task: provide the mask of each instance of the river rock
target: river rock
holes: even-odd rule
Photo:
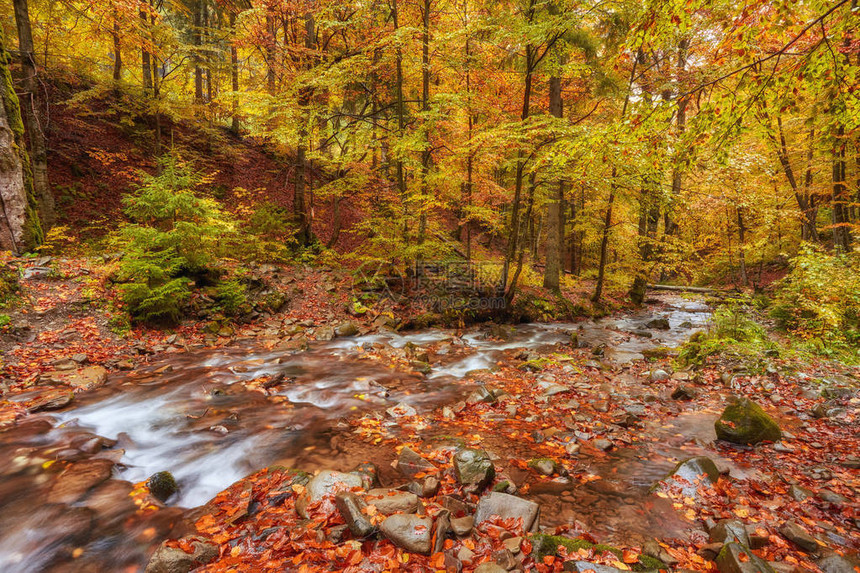
[[[154,553],[146,567],[145,573],[187,573],[193,569],[206,564],[218,557],[219,553],[218,545],[199,537],[192,537],[181,540],[193,547],[193,553],[187,553],[179,547],[169,547],[165,541]]]
[[[538,458],[528,461],[528,467],[535,469],[539,473],[543,475],[550,476],[555,473],[556,465],[553,460],[546,458]]]
[[[329,341],[335,338],[336,334],[334,328],[327,326],[319,328],[315,330],[315,339],[322,341]]]
[[[660,381],[668,380],[670,378],[670,374],[664,370],[660,369],[652,370],[649,376],[649,380],[653,382]]]
[[[475,568],[474,573],[507,573],[508,570],[498,564],[494,562],[486,562],[479,565]]]
[[[486,403],[493,403],[497,401],[496,396],[488,389],[483,385],[476,388],[466,399],[467,404],[475,404],[483,402]]]
[[[68,384],[73,387],[78,389],[89,390],[101,386],[106,382],[108,373],[104,367],[100,366],[90,366],[81,369],[68,378]]]
[[[734,541],[723,546],[715,561],[720,573],[774,573],[774,571],[768,563],[754,554],[746,547]]]
[[[791,485],[789,489],[789,496],[796,501],[802,501],[813,495],[812,492],[802,487],[795,485]]]
[[[81,499],[93,488],[108,480],[112,475],[113,461],[97,459],[91,459],[72,464],[58,477],[47,496],[47,503],[73,503]]]
[[[417,513],[423,506],[418,496],[414,493],[406,491],[401,491],[389,489],[374,489],[367,492],[363,499],[369,505],[374,505],[380,514],[387,515],[391,515],[397,513]]]
[[[356,538],[363,538],[368,536],[376,529],[367,518],[362,511],[366,504],[355,494],[351,492],[339,492],[335,497],[335,505],[340,513],[349,529]]]
[[[379,468],[372,462],[366,461],[358,464],[351,472],[352,473],[360,475],[364,481],[364,488],[369,489],[379,486]]]
[[[646,328],[657,330],[670,330],[670,325],[668,319],[663,317],[659,317],[649,321],[645,324]]]
[[[835,553],[829,553],[816,561],[816,565],[825,573],[856,573],[856,567],[860,567],[860,560],[856,559],[850,559]]]
[[[793,521],[787,521],[779,528],[779,532],[782,536],[791,541],[806,552],[818,552],[822,547],[808,532],[805,528]]]
[[[563,571],[570,572],[585,573],[589,572],[600,573],[621,573],[621,570],[614,567],[580,560],[581,561],[568,561],[563,564]]]
[[[467,448],[463,448],[456,453],[453,459],[455,474],[459,483],[465,485],[474,485],[480,487],[487,485],[495,475],[495,468],[487,453],[481,450]]]
[[[505,341],[509,340],[514,336],[515,330],[513,327],[502,324],[490,324],[485,334],[485,338],[493,338]]]
[[[25,406],[29,413],[33,413],[41,411],[48,411],[61,409],[70,404],[74,400],[74,395],[72,391],[59,388],[46,388],[36,397],[25,402]]]
[[[476,526],[494,516],[498,516],[503,519],[514,518],[522,518],[524,531],[536,531],[539,523],[540,506],[536,503],[508,494],[497,492],[491,492],[482,497],[479,502],[474,518]]]
[[[750,545],[749,535],[744,524],[738,520],[732,519],[725,519],[718,522],[709,532],[709,541],[713,543],[724,543],[736,542],[746,546]]]
[[[163,502],[165,501],[178,491],[178,486],[173,475],[167,471],[161,471],[152,475],[147,481],[147,486],[151,494],[157,499]]]
[[[695,389],[689,386],[685,385],[679,385],[673,392],[670,397],[675,400],[688,401],[692,400],[696,397],[696,393]]]
[[[401,451],[396,463],[396,469],[406,476],[413,477],[419,473],[431,472],[437,470],[436,466],[424,458],[414,450],[408,447],[404,447]]]
[[[450,524],[451,530],[458,536],[463,537],[470,534],[474,525],[474,516],[465,516],[463,517],[450,518]]]
[[[696,494],[697,484],[708,485],[712,485],[718,481],[720,473],[714,462],[710,458],[703,456],[697,456],[679,462],[663,481],[657,483],[652,489],[658,489],[663,484],[669,484],[681,487],[685,494],[692,496]]]
[[[363,488],[365,482],[360,475],[353,473],[346,473],[330,470],[324,470],[312,478],[296,501],[296,510],[303,518],[308,519],[308,506],[340,491],[350,490],[354,488]]]
[[[341,337],[355,336],[359,331],[357,325],[352,321],[347,321],[342,323],[335,328],[335,332],[336,336]]]
[[[386,413],[393,418],[408,417],[413,417],[417,415],[417,412],[414,407],[404,402],[401,402],[391,407],[386,410]]]
[[[715,423],[715,428],[718,439],[738,444],[753,445],[763,441],[778,442],[781,437],[781,431],[776,422],[757,404],[747,398],[740,398],[734,403],[727,406],[720,418]]]
[[[396,514],[386,518],[380,525],[381,532],[397,546],[412,553],[429,554],[431,550],[431,545],[433,525],[433,521],[430,517],[407,514]]]

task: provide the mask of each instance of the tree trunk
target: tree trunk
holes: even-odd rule
[[[432,154],[429,127],[430,72],[430,56],[429,52],[430,34],[429,28],[430,24],[430,18],[431,0],[424,0],[422,12],[422,105],[424,136],[425,140],[421,155],[421,184],[419,210],[418,244],[423,244],[425,239],[427,220],[427,212],[429,201],[429,187],[428,183],[429,171]]]
[[[543,282],[543,287],[556,291],[560,290],[560,279],[564,234],[564,214],[562,208],[564,200],[564,190],[565,184],[563,180],[559,180],[556,184],[553,195],[547,205],[547,230],[546,253],[546,264]],[[561,85],[561,77],[554,76],[549,79],[549,109],[552,116],[559,118],[563,118],[563,103]]]
[[[237,135],[241,129],[239,113],[239,81],[238,52],[234,37],[230,42],[231,84],[232,91],[231,130]],[[236,14],[231,10],[229,14],[229,25],[234,36],[235,36]]]
[[[686,39],[682,39],[678,45],[678,55],[676,69],[676,78],[679,84],[687,63],[687,52],[690,42]],[[684,97],[678,101],[678,107],[676,121],[677,138],[679,143],[686,129],[686,110],[688,103],[688,99]],[[671,199],[674,200],[680,195],[682,188],[682,168],[677,163],[673,166],[672,177]],[[665,234],[668,236],[674,236],[677,231],[677,223],[671,218],[670,211],[667,207],[665,214]]]
[[[123,63],[121,53],[121,47],[120,34],[121,30],[119,21],[118,10],[114,7],[113,14],[113,28],[111,33],[113,44],[113,60],[114,64],[113,69],[113,80],[116,84],[121,80]]]
[[[150,47],[151,38],[149,37],[148,0],[142,0],[140,4],[141,6],[139,13],[141,24],[141,53],[142,75],[142,86],[145,92],[149,92],[152,88],[152,69],[150,59]]]
[[[203,102],[203,69],[201,65],[201,36],[203,24],[203,11],[205,8],[205,4],[204,0],[195,0],[192,9],[192,22],[193,28],[192,33],[192,37],[194,49],[193,57],[194,65],[194,81],[195,91],[194,102],[199,107]],[[199,108],[195,113],[199,114]]]
[[[33,41],[27,0],[13,0],[15,16],[19,39],[19,51],[22,69],[22,84],[24,92],[21,106],[29,137],[34,192],[37,199],[39,215],[43,228],[47,231],[55,222],[55,204],[49,185],[48,174],[46,136],[40,111],[43,106],[35,62]]]
[[[745,241],[746,229],[743,217],[743,212],[742,207],[738,206],[736,209],[736,214],[738,227],[739,249],[739,258],[740,278],[742,286],[749,286],[749,281],[745,258]]]
[[[519,217],[520,213],[522,190],[526,159],[521,151],[518,151],[513,202],[511,206],[511,217],[508,246],[499,283],[499,289],[506,294],[506,300],[513,300],[508,295],[508,280],[509,268],[515,257],[519,247],[520,223]],[[525,121],[529,117],[530,109],[530,100],[532,88],[535,53],[535,48],[530,45],[526,45],[526,61],[521,121]],[[516,287],[511,285],[514,290]]]
[[[402,138],[404,130],[405,120],[404,98],[403,87],[403,60],[402,49],[398,42],[395,52],[396,74],[395,82],[396,94],[396,110],[398,122],[397,135]],[[408,242],[409,227],[408,226],[408,205],[406,189],[406,180],[402,158],[398,156],[396,160],[396,172],[397,184],[402,204],[402,209],[403,225],[402,232],[404,241]],[[399,29],[399,19],[398,0],[392,0],[392,16],[395,35]]]
[[[832,167],[832,191],[831,202],[834,248],[845,253],[849,250],[851,242],[848,213],[848,206],[850,199],[846,182],[846,173],[844,127],[840,126],[837,132],[837,139],[836,146],[833,152]]]
[[[11,60],[5,46],[5,37],[0,29],[0,250],[7,250],[17,255],[39,244],[43,238],[37,211],[37,202],[34,195],[28,155],[26,151],[24,131],[19,100],[14,90],[10,69]]]
[[[607,260],[607,252],[609,239],[612,223],[612,216],[613,206],[618,186],[617,181],[617,166],[613,163],[610,182],[610,191],[604,218],[604,223],[601,240],[598,273],[595,289],[591,299],[595,303],[601,300],[605,279],[605,268]],[[624,120],[629,103],[640,54],[634,59],[631,69],[631,72],[629,77],[627,90],[621,112],[620,121]]]
[[[296,238],[301,246],[308,246],[312,240],[311,224],[308,199],[306,195],[306,182],[308,181],[309,167],[306,155],[310,137],[307,126],[310,122],[310,105],[313,95],[311,87],[304,86],[299,89],[299,106],[302,111],[301,119],[302,124],[299,130],[299,144],[297,150],[297,163],[294,200],[294,213],[298,226]],[[306,69],[311,69],[313,65],[313,60],[310,54],[315,44],[315,22],[312,12],[307,12],[304,17],[305,29],[305,47],[308,53],[305,65]]]

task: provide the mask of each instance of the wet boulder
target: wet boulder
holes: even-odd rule
[[[72,464],[58,477],[48,494],[47,501],[51,503],[73,503],[81,499],[93,488],[108,480],[112,475],[113,462],[102,459],[91,459]]]
[[[334,329],[328,326],[317,328],[315,334],[315,338],[320,341],[329,341],[335,338],[336,334]]]
[[[199,537],[184,538],[178,542],[165,541],[154,553],[146,567],[145,573],[187,573],[214,560],[220,554],[218,545]],[[179,544],[193,548],[191,553],[186,552]]]
[[[508,494],[497,492],[491,492],[480,498],[474,518],[475,526],[495,516],[505,519],[512,518],[522,518],[524,531],[536,531],[539,524],[540,506],[536,503]]]
[[[505,341],[509,340],[514,337],[515,329],[508,325],[500,324],[490,324],[485,333],[485,338],[499,339]]]
[[[857,557],[851,558],[831,552],[816,561],[816,565],[825,573],[856,573],[856,568],[860,566],[860,561]]]
[[[462,537],[469,535],[473,529],[474,523],[474,518],[471,516],[465,516],[461,517],[450,518],[450,525],[451,529],[457,536]]]
[[[363,510],[366,505],[364,501],[355,494],[351,492],[339,492],[335,497],[335,505],[352,534],[358,538],[368,537],[375,529],[367,517],[364,515]]]
[[[671,393],[671,398],[675,400],[686,401],[693,400],[696,396],[696,390],[690,386],[684,385],[680,385]]]
[[[550,476],[556,472],[557,464],[552,460],[548,458],[536,458],[528,461],[528,466],[543,475]]]
[[[733,542],[739,543],[745,546],[749,546],[750,542],[748,533],[745,524],[736,519],[725,519],[718,522],[709,532],[709,541],[712,543],[721,543],[723,544]]]
[[[478,386],[466,399],[467,404],[475,404],[483,402],[486,403],[493,403],[497,401],[497,397],[488,389],[484,386]]]
[[[568,561],[563,564],[563,571],[581,573],[622,573],[622,570],[611,566],[605,565],[580,560],[578,561]]]
[[[661,317],[652,319],[645,324],[646,328],[654,330],[670,330],[670,325],[668,319]]]
[[[650,372],[649,376],[649,380],[653,382],[663,381],[668,380],[671,376],[669,373],[662,369],[655,369]]]
[[[487,485],[495,475],[495,468],[487,453],[481,450],[467,448],[463,448],[456,453],[453,459],[455,474],[459,483],[465,485],[474,485],[480,487]]]
[[[379,468],[372,462],[362,462],[353,469],[351,473],[358,474],[364,480],[365,484],[364,489],[370,489],[380,485],[379,478]]]
[[[68,380],[69,385],[75,388],[86,390],[96,388],[102,385],[106,382],[108,374],[106,369],[101,366],[90,366],[81,369],[71,376]]]
[[[70,404],[74,400],[74,395],[72,391],[59,388],[45,388],[43,391],[39,392],[37,396],[29,400],[24,403],[27,410],[31,413],[42,411],[48,411],[61,409]]]
[[[364,488],[364,481],[360,475],[353,473],[346,473],[330,470],[325,470],[316,475],[307,484],[304,490],[296,501],[296,511],[304,518],[308,518],[308,506],[321,500],[326,497],[332,496],[341,491],[348,491],[355,488]]]
[[[173,475],[167,471],[161,471],[152,475],[147,481],[147,486],[151,494],[160,501],[164,502],[178,491],[178,486]]]
[[[786,521],[779,529],[779,533],[784,537],[795,544],[806,552],[817,552],[823,548],[808,532],[805,528],[793,521]]]
[[[679,486],[686,495],[695,496],[698,484],[711,485],[718,481],[720,473],[715,463],[710,458],[703,456],[697,456],[679,462],[667,476],[652,487],[652,491],[659,489],[665,485]]]
[[[430,517],[407,514],[396,514],[386,518],[380,525],[381,532],[397,546],[412,553],[427,554],[431,552],[432,545],[433,521]]]
[[[715,560],[720,573],[774,573],[773,568],[765,561],[754,554],[749,548],[735,542],[725,544]]]
[[[359,331],[358,326],[352,321],[347,321],[337,326],[334,331],[337,337],[342,337],[355,336]]]
[[[423,506],[418,496],[412,492],[387,489],[374,489],[367,492],[363,499],[369,505],[374,505],[379,513],[386,515],[391,515],[397,513],[417,513]]]
[[[778,442],[781,437],[781,431],[777,424],[759,405],[747,398],[740,398],[734,403],[726,407],[722,415],[715,423],[715,428],[718,439],[734,443],[746,445],[753,445],[763,441]]]
[[[424,458],[414,450],[408,447],[404,447],[401,451],[396,463],[396,469],[406,476],[413,477],[419,473],[431,472],[437,470],[436,466]]]

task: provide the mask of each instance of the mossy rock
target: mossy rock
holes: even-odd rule
[[[715,428],[718,439],[738,444],[752,445],[765,441],[776,442],[781,439],[781,432],[777,423],[757,404],[747,398],[742,398],[727,406],[720,418],[715,423]]]
[[[537,372],[541,371],[550,366],[556,364],[556,361],[551,359],[542,357],[533,360],[529,360],[519,365],[518,369],[522,371]]]
[[[160,501],[164,502],[178,491],[178,486],[173,475],[167,471],[161,471],[152,475],[146,482],[147,487],[153,496]]]
[[[528,537],[533,546],[531,557],[537,562],[542,561],[545,556],[558,556],[558,547],[561,546],[565,548],[568,554],[573,553],[581,549],[594,549],[597,553],[609,552],[617,556],[620,561],[623,556],[622,550],[606,544],[595,544],[580,538],[574,539],[557,535],[533,534]],[[640,554],[638,562],[630,566],[634,571],[642,571],[658,569],[667,569],[666,565],[658,559]]]

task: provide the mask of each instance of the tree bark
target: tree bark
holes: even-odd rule
[[[123,63],[122,61],[121,48],[121,39],[120,34],[121,32],[119,20],[118,11],[114,6],[113,15],[113,28],[111,33],[113,44],[114,55],[113,56],[113,80],[116,84],[121,80]]]
[[[313,95],[311,87],[304,86],[299,89],[298,103],[302,113],[302,124],[299,130],[299,141],[296,160],[297,164],[293,207],[298,229],[296,237],[300,245],[306,246],[311,243],[312,237],[309,204],[306,194],[306,184],[308,180],[309,168],[307,158],[307,150],[310,137],[307,126],[310,122],[310,106]],[[315,45],[315,21],[312,13],[308,12],[304,15],[305,33],[305,47],[308,53],[304,68],[309,71],[313,66],[313,59],[310,54]]]
[[[430,35],[430,18],[431,0],[423,0],[422,17],[422,105],[424,136],[425,140],[421,155],[421,185],[419,207],[419,217],[418,244],[423,244],[426,233],[429,187],[428,183],[429,171],[432,154],[429,126],[430,74],[430,55],[429,51]]]
[[[837,131],[837,140],[833,151],[832,166],[832,188],[831,203],[834,249],[844,252],[848,252],[851,242],[851,237],[849,227],[848,206],[850,199],[846,182],[846,172],[844,127],[840,126]]]
[[[402,138],[404,132],[405,118],[403,83],[403,60],[402,49],[398,41],[395,51],[395,58],[396,76],[395,80],[396,98],[396,110],[398,123],[397,134]],[[403,162],[402,158],[398,156],[396,163],[396,176],[398,189],[402,204],[402,211],[403,223],[402,232],[404,241],[408,242],[409,229],[408,224],[408,203],[406,189],[406,181]],[[399,29],[399,17],[398,0],[392,0],[392,16],[395,35]]]
[[[150,50],[149,52],[151,38],[149,36],[148,0],[141,0],[140,7],[139,16],[141,23],[141,53],[142,75],[142,86],[145,92],[149,92],[152,88],[153,84],[152,79],[152,69],[150,59]]]
[[[14,90],[10,69],[11,58],[6,50],[4,33],[0,29],[0,250],[7,250],[17,255],[39,244],[42,239],[42,232],[37,213],[37,203],[34,196],[29,160],[25,145],[24,127],[21,115],[20,102]]]
[[[560,290],[560,273],[561,269],[564,234],[564,214],[562,208],[565,186],[564,180],[560,179],[556,184],[553,190],[553,195],[547,205],[547,223],[546,264],[543,282],[543,287],[556,291]],[[549,79],[549,106],[550,114],[558,118],[563,118],[563,103],[561,85],[561,77],[554,76]]]
[[[236,134],[240,133],[241,125],[239,114],[239,82],[238,51],[234,39],[232,39],[230,45],[230,63],[232,96],[231,125],[231,131]],[[229,24],[233,35],[235,35],[236,19],[236,14],[232,9],[229,13]]]
[[[55,202],[49,186],[45,127],[40,111],[44,105],[39,86],[27,0],[13,0],[15,16],[19,40],[19,51],[22,69],[22,84],[24,91],[21,106],[29,138],[34,193],[37,199],[39,215],[42,226],[47,231],[55,222]]]

